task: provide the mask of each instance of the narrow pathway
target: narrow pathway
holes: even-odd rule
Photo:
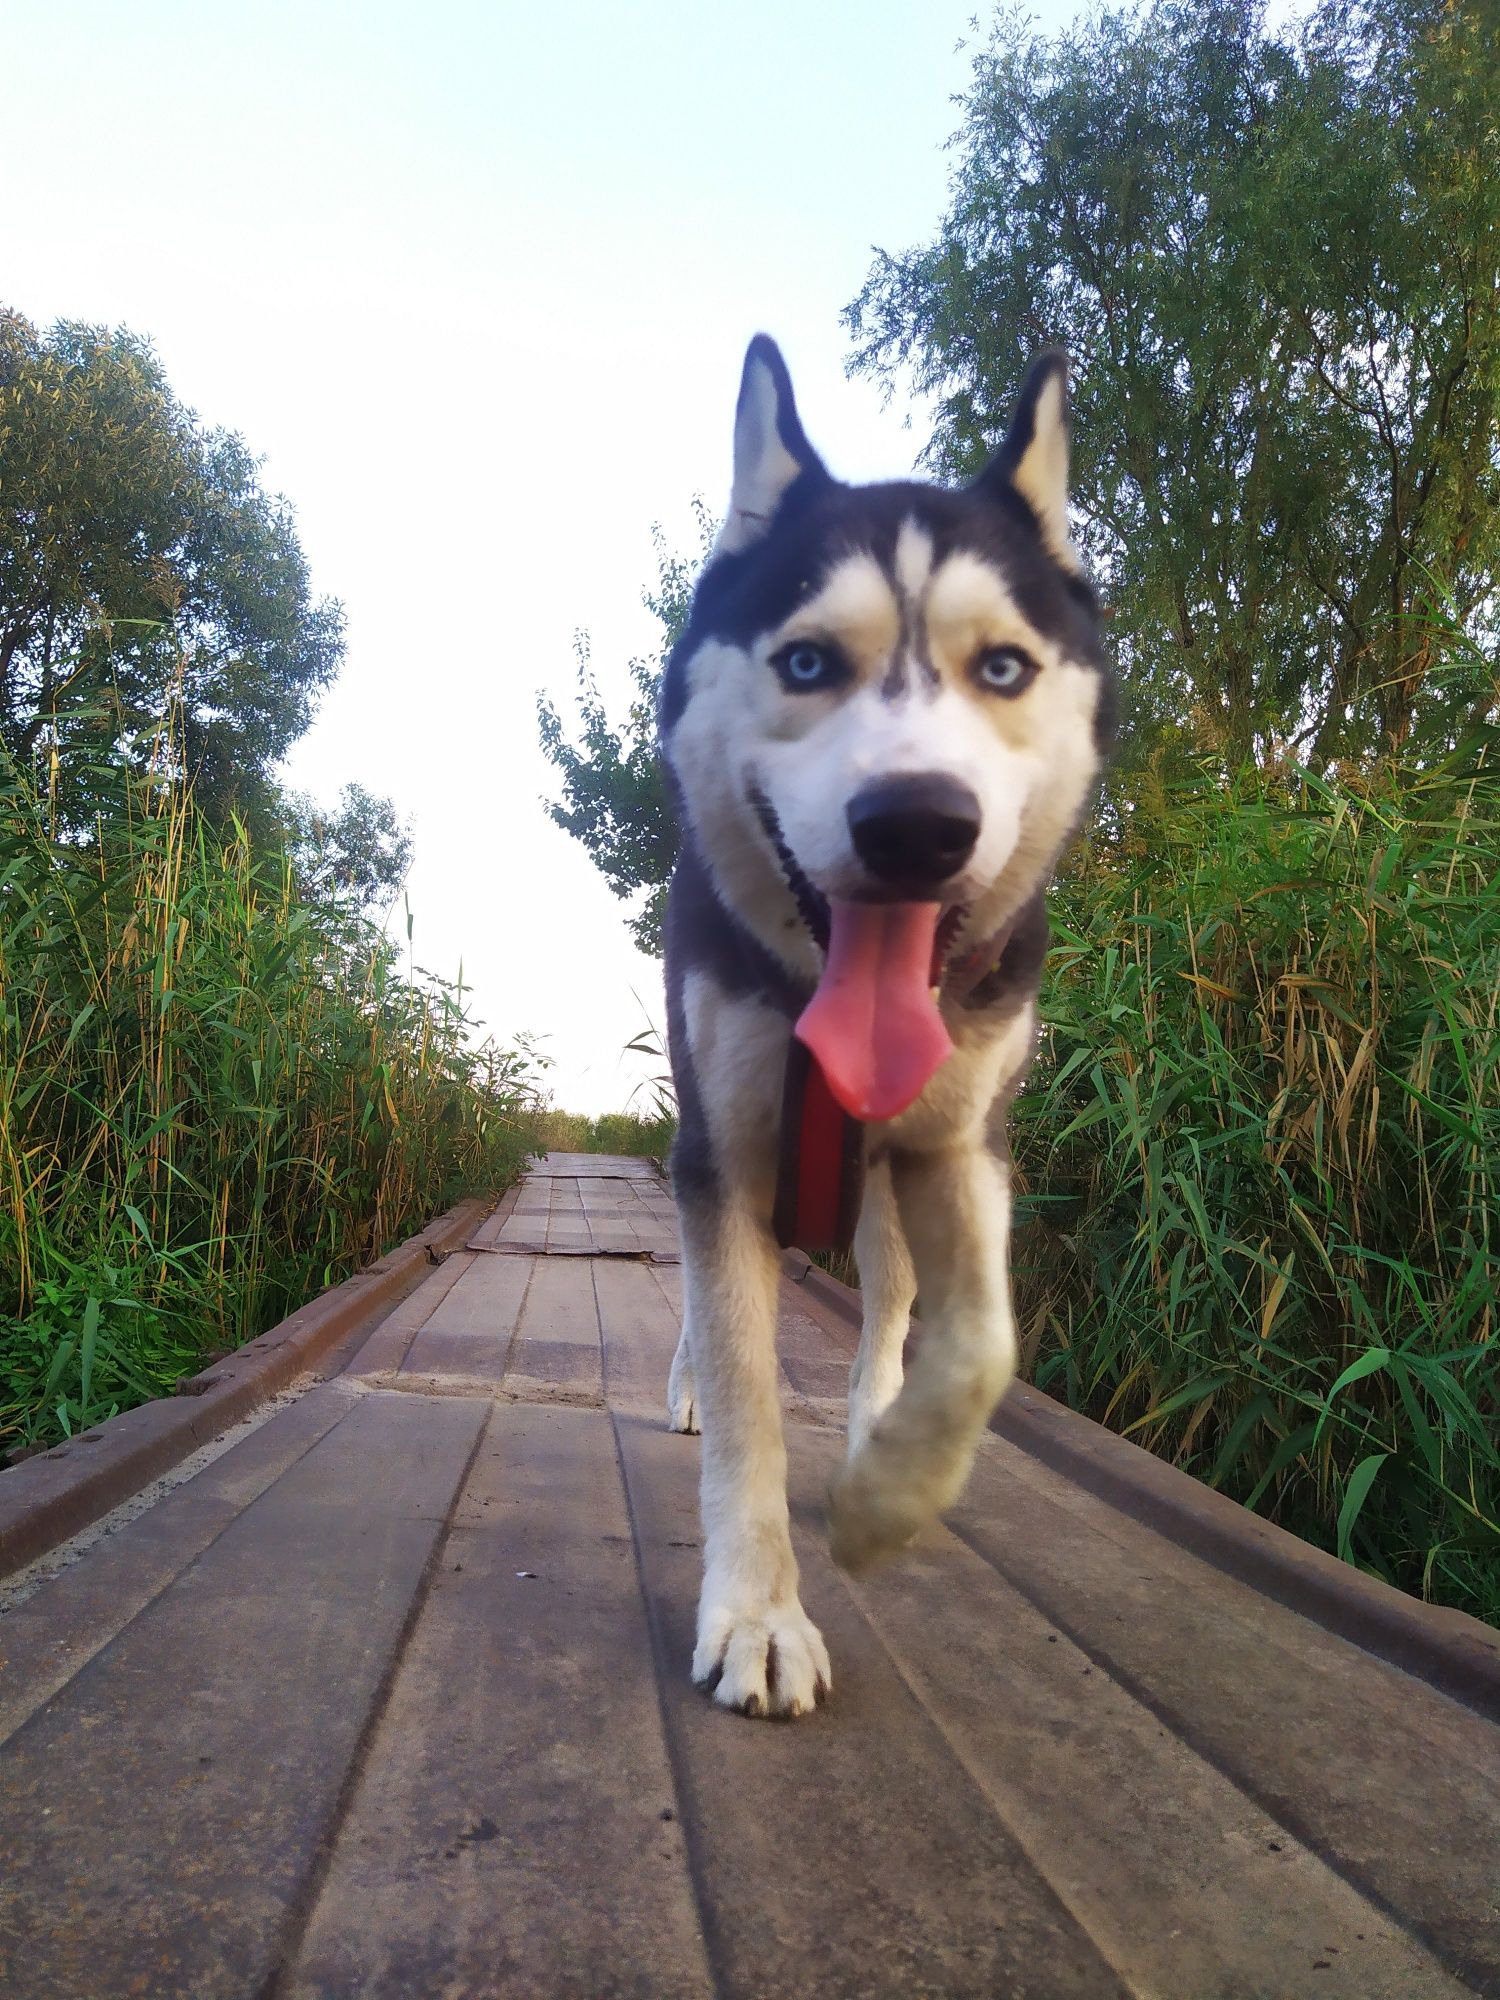
[[[698,1566],[697,1443],[665,1431],[661,1405],[681,1309],[671,1200],[644,1162],[551,1155],[504,1211],[377,1328],[343,1373],[305,1393],[0,1619],[0,1993],[8,2000],[183,2000],[674,1996],[1010,1996],[1218,2000],[1500,1994],[1500,1728],[1280,1605],[994,1435],[963,1506],[901,1565],[854,1585],[828,1562],[819,1498],[840,1453],[850,1330],[789,1281],[780,1342],[804,1599],[834,1654],[835,1698],[816,1717],[780,1727],[723,1714],[686,1681]]]

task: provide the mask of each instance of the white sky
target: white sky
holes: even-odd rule
[[[581,848],[548,821],[538,800],[553,788],[535,739],[535,690],[571,694],[574,631],[586,629],[606,689],[655,635],[639,593],[653,578],[651,523],[688,547],[691,495],[723,505],[734,393],[746,338],[762,325],[784,344],[812,440],[843,477],[901,477],[927,433],[842,372],[848,342],[837,315],[863,282],[873,243],[897,250],[929,236],[941,210],[974,0],[758,0],[749,5],[614,0],[439,0],[422,8],[325,0],[0,0],[5,181],[0,193],[0,299],[43,324],[62,316],[127,325],[153,339],[176,391],[206,422],[240,431],[294,507],[317,591],[345,602],[349,643],[343,676],[286,769],[290,782],[328,800],[350,778],[391,796],[414,823],[416,860],[409,887],[418,963],[467,980],[490,1027],[545,1036],[557,1102],[589,1112],[622,1108],[643,1067],[622,1045],[661,1012],[659,968],[632,948],[617,904]]]

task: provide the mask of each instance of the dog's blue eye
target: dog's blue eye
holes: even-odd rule
[[[830,685],[839,677],[839,663],[831,649],[805,641],[793,643],[781,649],[772,659],[785,686],[794,691],[812,690]]]
[[[1035,662],[1017,647],[993,648],[981,655],[975,664],[974,675],[979,684],[987,690],[1006,695],[1016,695],[1029,685],[1038,670]]]

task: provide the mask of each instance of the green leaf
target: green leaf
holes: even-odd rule
[[[1373,1347],[1346,1367],[1332,1385],[1323,1401],[1322,1409],[1314,1430],[1314,1443],[1320,1437],[1331,1412],[1334,1401],[1345,1388],[1355,1382],[1366,1378],[1389,1367],[1391,1360],[1390,1350],[1385,1347]]]
[[[1376,1478],[1391,1454],[1381,1451],[1371,1453],[1359,1461],[1350,1475],[1346,1485],[1337,1523],[1337,1550],[1340,1560],[1351,1561],[1350,1544],[1355,1525]]]

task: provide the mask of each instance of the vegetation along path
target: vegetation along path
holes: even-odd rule
[[[827,1560],[820,1498],[838,1455],[852,1331],[835,1286],[789,1261],[780,1344],[795,1523],[808,1605],[829,1638],[838,1680],[830,1705],[791,1727],[749,1722],[718,1710],[686,1680],[698,1565],[697,1446],[663,1428],[663,1387],[681,1316],[672,1204],[649,1162],[555,1154],[371,1334],[340,1373],[282,1404],[216,1459],[28,1592],[23,1581],[0,1620],[0,1989],[13,2000],[50,1996],[673,1995],[1392,1996],[1500,1993],[1500,1728],[1486,1627],[1355,1578],[1356,1616],[1316,1566],[1335,1564],[1259,1523],[1239,1563],[1183,1476],[1024,1389],[986,1445],[964,1504],[899,1566],[852,1583]]]

